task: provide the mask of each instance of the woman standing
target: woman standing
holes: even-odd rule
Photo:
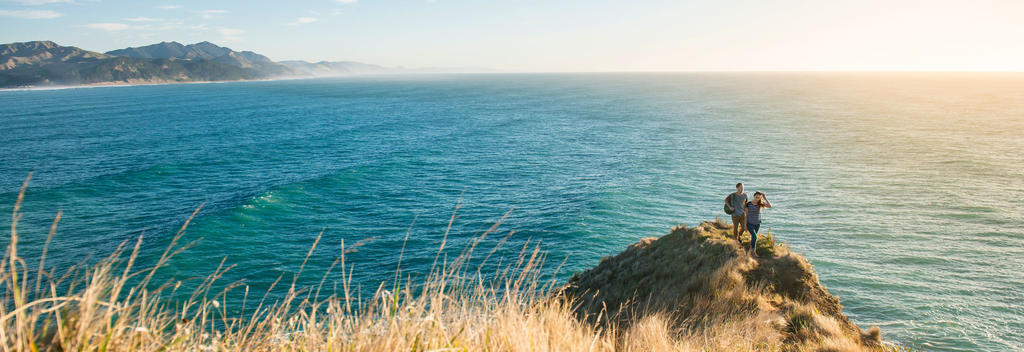
[[[746,229],[751,233],[751,244],[750,253],[752,257],[757,257],[756,251],[757,235],[761,221],[760,216],[760,212],[762,208],[770,208],[771,204],[766,198],[764,193],[760,191],[756,191],[753,196],[753,200],[746,203],[744,209],[746,221]]]

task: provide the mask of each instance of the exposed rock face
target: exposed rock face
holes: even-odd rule
[[[681,330],[689,331],[740,327],[767,330],[763,337],[768,344],[776,344],[794,350],[871,350],[884,348],[877,327],[865,333],[844,315],[838,298],[821,285],[811,265],[803,258],[763,234],[758,246],[759,258],[751,258],[745,250],[750,246],[727,237],[731,227],[723,222],[703,222],[695,228],[677,227],[661,238],[646,238],[632,245],[616,256],[603,258],[599,265],[574,277],[560,292],[578,301],[576,312],[581,318],[612,326],[628,325],[652,314],[667,316]]]
[[[222,47],[204,40],[204,42],[186,45],[176,42],[163,42],[141,47],[133,47],[109,51],[106,55],[151,59],[209,60],[236,67],[257,70],[265,74],[279,74],[290,73],[288,68],[271,60],[267,57],[250,51],[237,52],[226,47]]]
[[[51,41],[36,41],[31,42],[4,44],[0,45],[0,71],[10,70],[21,67],[34,66],[40,66],[50,64],[88,62],[109,58],[109,55],[85,50],[74,47],[68,47],[60,46]]]

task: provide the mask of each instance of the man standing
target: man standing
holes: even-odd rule
[[[726,197],[725,201],[728,208],[731,209],[731,213],[733,225],[733,231],[734,237],[738,240],[740,240],[740,236],[745,232],[746,222],[745,205],[748,201],[747,196],[744,192],[744,187],[742,183],[737,183],[735,187],[737,191]]]

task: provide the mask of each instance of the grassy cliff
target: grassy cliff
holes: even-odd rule
[[[7,351],[679,351],[852,351],[893,349],[880,344],[879,331],[863,332],[842,315],[838,299],[826,292],[805,260],[767,238],[760,248],[762,259],[749,259],[736,241],[724,237],[724,224],[709,221],[695,228],[681,227],[658,239],[645,239],[616,256],[604,259],[597,267],[574,277],[569,284],[544,278],[544,256],[538,246],[527,243],[506,267],[492,275],[481,274],[479,266],[470,265],[475,253],[494,253],[477,246],[497,228],[497,224],[466,246],[456,258],[438,255],[430,274],[414,276],[397,269],[393,280],[381,283],[374,292],[360,292],[351,285],[353,271],[344,256],[362,244],[341,243],[338,259],[317,286],[305,287],[296,284],[301,271],[277,281],[287,292],[282,299],[269,299],[263,292],[250,292],[245,282],[219,283],[227,267],[219,267],[182,302],[164,298],[181,287],[181,282],[156,283],[154,277],[172,255],[189,255],[180,241],[189,221],[179,230],[155,267],[138,268],[135,263],[143,237],[123,243],[113,255],[97,263],[60,270],[46,265],[45,250],[41,258],[22,258],[18,251],[19,237],[32,236],[58,241],[59,212],[48,234],[24,234],[17,232],[24,187],[13,210],[9,246],[0,267],[0,346]],[[226,301],[229,292],[245,292],[242,302]],[[306,258],[321,246],[318,236]],[[438,253],[447,246],[446,234]]]
[[[695,337],[710,349],[850,351],[884,349],[878,327],[863,331],[842,314],[839,300],[820,284],[812,266],[802,257],[779,244],[768,234],[759,235],[758,258],[748,256],[749,238],[742,244],[731,236],[731,225],[719,221],[705,222],[694,228],[678,227],[663,237],[643,239],[616,256],[604,258],[595,268],[575,276],[560,292],[578,304],[575,310],[578,317],[592,324],[626,329],[647,319],[655,319],[672,331]]]

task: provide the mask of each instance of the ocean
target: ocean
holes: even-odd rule
[[[845,312],[859,327],[881,326],[884,339],[927,351],[1004,351],[1024,348],[1024,207],[1024,74],[806,73],[553,74],[394,75],[323,79],[10,91],[0,93],[0,212],[10,213],[23,180],[32,172],[19,226],[21,255],[37,259],[55,213],[64,212],[47,261],[61,268],[109,255],[121,242],[143,237],[141,265],[153,264],[191,213],[202,205],[182,241],[195,243],[160,272],[162,279],[191,281],[212,273],[221,264],[234,265],[221,282],[243,280],[257,293],[296,271],[320,232],[323,239],[299,278],[299,285],[317,285],[339,254],[341,241],[364,244],[345,258],[354,272],[353,284],[371,292],[394,272],[404,243],[403,274],[416,275],[428,271],[457,204],[449,241],[449,258],[509,212],[497,231],[480,245],[489,248],[506,239],[495,255],[507,264],[524,247],[538,246],[547,257],[546,270],[561,281],[642,238],[666,234],[672,226],[722,218],[722,199],[741,181],[749,192],[764,190],[775,207],[765,211],[762,227],[812,262],[824,286],[841,298]],[[328,285],[341,279],[337,272],[327,275]]]

